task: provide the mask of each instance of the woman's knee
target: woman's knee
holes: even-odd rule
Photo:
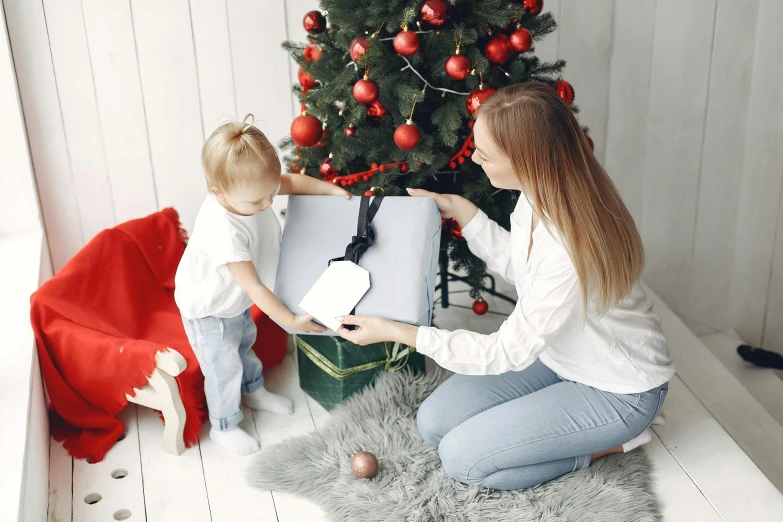
[[[417,413],[417,425],[422,439],[432,446],[438,447],[441,440],[447,432],[448,428],[445,424],[442,410],[438,404],[439,401],[431,395],[420,406]]]
[[[479,485],[486,477],[482,472],[480,467],[476,466],[477,462],[482,459],[471,450],[476,446],[470,441],[464,440],[456,430],[443,437],[438,448],[440,458],[443,467],[447,474],[459,482],[468,485]]]

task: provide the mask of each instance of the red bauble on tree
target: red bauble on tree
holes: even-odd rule
[[[323,53],[321,49],[314,45],[309,45],[305,47],[303,53],[303,57],[308,61],[316,62],[320,58]]]
[[[353,95],[357,102],[365,105],[370,104],[377,99],[378,93],[378,89],[377,84],[373,81],[368,79],[365,74],[365,77],[354,84],[353,91]]]
[[[532,35],[526,28],[519,27],[509,36],[509,42],[512,49],[516,52],[525,52],[531,49],[533,41]]]
[[[556,89],[557,93],[563,100],[567,105],[571,105],[575,98],[575,94],[574,89],[570,83],[564,80],[557,80],[556,85]]]
[[[387,110],[383,106],[377,99],[371,103],[366,112],[366,115],[371,118],[378,119],[387,114],[388,114]]]
[[[369,42],[365,36],[359,36],[354,39],[351,43],[349,49],[350,54],[351,58],[354,62],[358,62],[365,54],[369,47]]]
[[[328,181],[332,181],[337,175],[337,170],[333,167],[331,158],[324,159],[319,168],[320,174],[324,180]]]
[[[480,297],[473,303],[472,308],[476,315],[484,315],[489,311],[489,307],[487,302]]]
[[[323,133],[322,124],[316,117],[308,114],[302,114],[294,119],[290,128],[292,139],[297,145],[304,146],[312,146],[319,142]]]
[[[448,219],[442,218],[441,222],[443,230],[449,231],[454,238],[458,240],[464,240],[461,227],[456,220],[452,219]]]
[[[470,72],[470,61],[466,56],[459,54],[455,54],[448,58],[445,64],[445,70],[449,77],[455,80],[462,80],[467,77]]]
[[[532,15],[536,15],[540,14],[543,8],[543,0],[524,0],[523,5],[528,11],[528,13]]]
[[[344,130],[344,133],[345,137],[350,138],[355,136],[356,134],[356,129],[351,125]]]
[[[467,98],[466,107],[468,111],[471,115],[476,111],[483,102],[493,94],[495,93],[495,89],[489,88],[484,88],[480,87],[479,89],[473,91]]]
[[[512,49],[508,37],[504,34],[498,33],[490,38],[485,47],[484,52],[485,57],[492,63],[497,64],[502,64],[509,60],[512,54]]]
[[[396,145],[403,150],[412,150],[419,144],[420,138],[420,131],[413,125],[411,120],[409,118],[405,124],[401,125],[395,130],[393,139]]]
[[[421,17],[422,21],[426,22],[434,26],[442,26],[449,18],[448,9],[449,5],[446,0],[426,0],[420,10]]]
[[[405,56],[410,56],[416,53],[419,48],[419,42],[418,35],[414,32],[408,30],[406,25],[405,29],[396,35],[393,41],[394,50],[400,55]]]
[[[328,130],[324,127],[326,126],[322,125],[322,135],[320,140],[316,143],[316,147],[322,148],[326,146],[327,144],[327,140]]]
[[[303,20],[303,25],[305,30],[309,33],[319,33],[324,31],[326,27],[326,20],[322,14],[318,10],[313,10],[306,14]]]
[[[297,74],[299,81],[301,85],[305,91],[317,86],[317,84],[315,80],[310,74],[306,72],[300,67]]]

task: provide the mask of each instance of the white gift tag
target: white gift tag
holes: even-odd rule
[[[368,271],[350,261],[336,261],[331,263],[298,305],[315,319],[330,329],[336,332],[342,324],[336,320],[337,316],[349,315],[370,287],[370,279]]]

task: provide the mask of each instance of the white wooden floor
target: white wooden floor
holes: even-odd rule
[[[307,502],[281,493],[255,491],[244,484],[243,469],[249,459],[229,457],[206,436],[208,426],[203,429],[200,444],[177,457],[161,452],[162,425],[155,411],[131,405],[122,414],[128,431],[125,439],[117,443],[102,462],[92,465],[70,458],[59,443],[51,442],[49,522],[82,522],[121,520],[160,522],[196,521],[229,522],[245,521],[314,522],[326,520],[319,508]],[[740,383],[722,366],[680,320],[662,305],[658,307],[680,372],[672,382],[664,409],[668,425],[655,429],[656,437],[644,448],[654,463],[655,488],[668,521],[783,521],[783,497],[708,409],[715,402],[724,423],[746,422],[744,433],[768,446],[768,437],[755,435],[745,416],[732,421],[733,410],[720,409]],[[268,388],[293,398],[296,410],[292,417],[246,411],[245,427],[264,446],[320,428],[330,415],[300,390],[294,357],[290,353],[280,367],[272,369],[267,376]],[[477,317],[465,309],[437,310],[436,319],[441,327],[452,328],[458,325],[479,331],[492,331],[504,320],[500,314]],[[509,307],[489,297],[490,309],[509,312]],[[455,304],[469,305],[467,295],[453,295]]]

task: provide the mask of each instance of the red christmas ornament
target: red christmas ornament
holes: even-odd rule
[[[378,87],[376,83],[366,77],[354,83],[353,91],[353,95],[357,102],[366,105],[371,103],[377,99],[378,93]]]
[[[512,49],[516,52],[525,52],[531,49],[533,41],[532,34],[527,29],[519,27],[510,35],[509,40]]]
[[[473,303],[472,308],[476,315],[484,315],[489,311],[489,307],[487,302],[480,297]]]
[[[290,168],[291,172],[297,174],[301,172],[302,168],[301,166],[294,162],[291,162],[290,164]]]
[[[322,126],[322,135],[320,140],[316,143],[316,147],[318,147],[322,148],[326,146],[326,142],[328,133],[328,130]]]
[[[318,85],[317,84],[314,78],[310,74],[306,72],[300,67],[297,74],[299,81],[303,88],[303,90],[308,90]]]
[[[466,107],[468,111],[471,116],[479,107],[479,106],[495,92],[495,89],[489,88],[482,88],[475,90],[469,95],[466,103]]]
[[[536,15],[540,14],[543,8],[543,0],[524,0],[523,5],[528,11],[528,13],[532,15]]]
[[[591,137],[587,134],[585,134],[585,138],[592,152],[593,150],[594,152],[594,143]]]
[[[369,42],[365,36],[359,36],[354,39],[351,43],[349,49],[351,58],[354,62],[358,62],[365,54],[369,47]]]
[[[348,126],[344,131],[345,136],[348,138],[354,137],[356,134],[356,129],[352,126]]]
[[[304,114],[295,118],[290,128],[292,139],[297,145],[309,147],[314,145],[320,141],[323,131],[321,122],[314,116],[308,114]]]
[[[574,101],[575,95],[574,89],[571,84],[564,80],[557,80],[556,85],[556,89],[557,93],[563,100],[567,105],[571,105]]]
[[[304,58],[308,61],[316,62],[320,58],[323,53],[321,49],[313,45],[308,45],[303,52]]]
[[[509,60],[512,54],[512,49],[508,38],[505,34],[497,33],[488,41],[484,50],[484,55],[491,63],[498,64],[502,64]]]
[[[367,190],[364,194],[364,196],[375,196],[376,194],[377,193],[373,190]]]
[[[453,219],[448,219],[442,218],[442,227],[451,233],[454,238],[459,240],[463,240],[462,231],[461,226]]]
[[[416,53],[419,48],[419,40],[416,33],[408,30],[406,25],[406,28],[395,36],[393,43],[394,49],[399,55],[406,56],[410,56]]]
[[[411,150],[417,147],[420,140],[420,131],[413,125],[410,119],[406,123],[401,125],[395,130],[393,139],[396,145],[403,150]]]
[[[331,158],[327,158],[320,164],[319,171],[323,179],[327,181],[332,181],[337,175],[337,170],[333,167]]]
[[[455,54],[448,58],[445,64],[445,70],[449,77],[455,80],[463,80],[470,72],[470,61],[466,56],[459,54]]]
[[[440,26],[446,22],[449,18],[448,9],[449,5],[446,0],[426,0],[420,10],[422,21],[426,22],[434,26]]]
[[[381,103],[377,99],[371,103],[366,112],[366,115],[369,117],[379,119],[388,113]]]
[[[318,10],[313,10],[306,14],[303,20],[303,25],[305,30],[309,33],[319,33],[324,31],[326,27],[326,20],[322,14]]]

